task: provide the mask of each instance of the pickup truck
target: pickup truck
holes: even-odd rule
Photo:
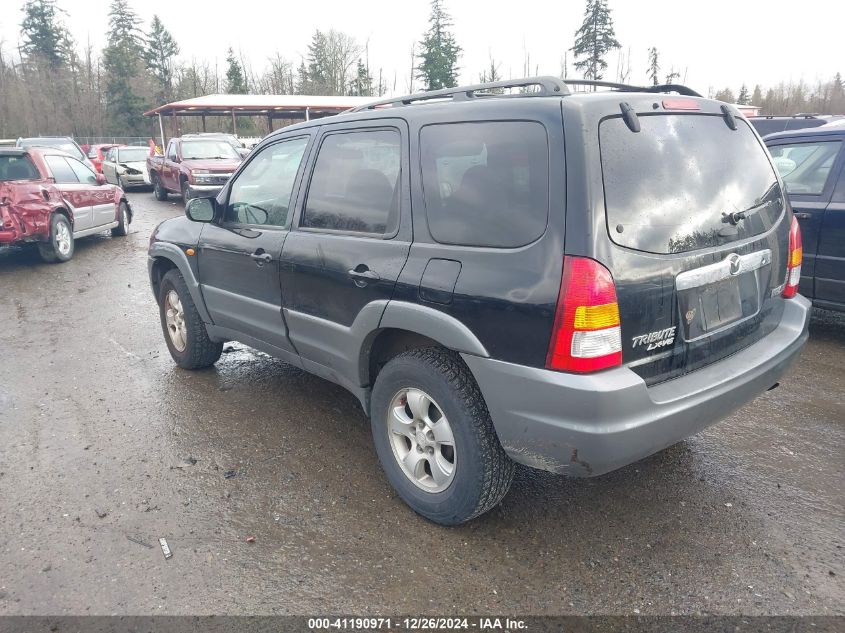
[[[216,138],[171,138],[164,155],[157,155],[146,158],[151,183],[157,200],[165,201],[170,193],[180,194],[186,204],[191,198],[202,197],[213,197],[222,189],[242,160],[240,154],[227,142]]]

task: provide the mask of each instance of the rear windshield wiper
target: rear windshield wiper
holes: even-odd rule
[[[751,216],[759,213],[779,200],[767,199],[775,186],[769,188],[761,198],[764,201],[751,206],[744,210],[735,212],[722,212],[722,222],[728,224],[735,226],[741,221],[746,219]]]

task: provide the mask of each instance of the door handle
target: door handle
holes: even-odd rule
[[[252,259],[260,266],[266,263],[270,263],[272,260],[272,256],[264,251],[260,249],[248,256]]]
[[[379,280],[381,276],[364,265],[360,265],[355,268],[348,271],[348,275],[355,283],[359,287],[365,287],[370,282]]]
[[[800,219],[811,219],[812,215],[812,214],[804,212],[797,212],[793,214],[795,218]]]

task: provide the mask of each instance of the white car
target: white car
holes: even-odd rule
[[[146,159],[150,151],[147,146],[119,146],[109,150],[102,164],[102,172],[109,183],[117,185],[126,190],[132,187],[145,187],[151,184],[146,164]]]

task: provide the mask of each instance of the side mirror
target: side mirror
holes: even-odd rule
[[[97,185],[103,185],[107,184],[107,180],[103,173],[96,173],[95,177]]]
[[[214,218],[216,210],[216,200],[213,198],[193,198],[188,203],[185,210],[186,215],[191,221],[210,223]]]

